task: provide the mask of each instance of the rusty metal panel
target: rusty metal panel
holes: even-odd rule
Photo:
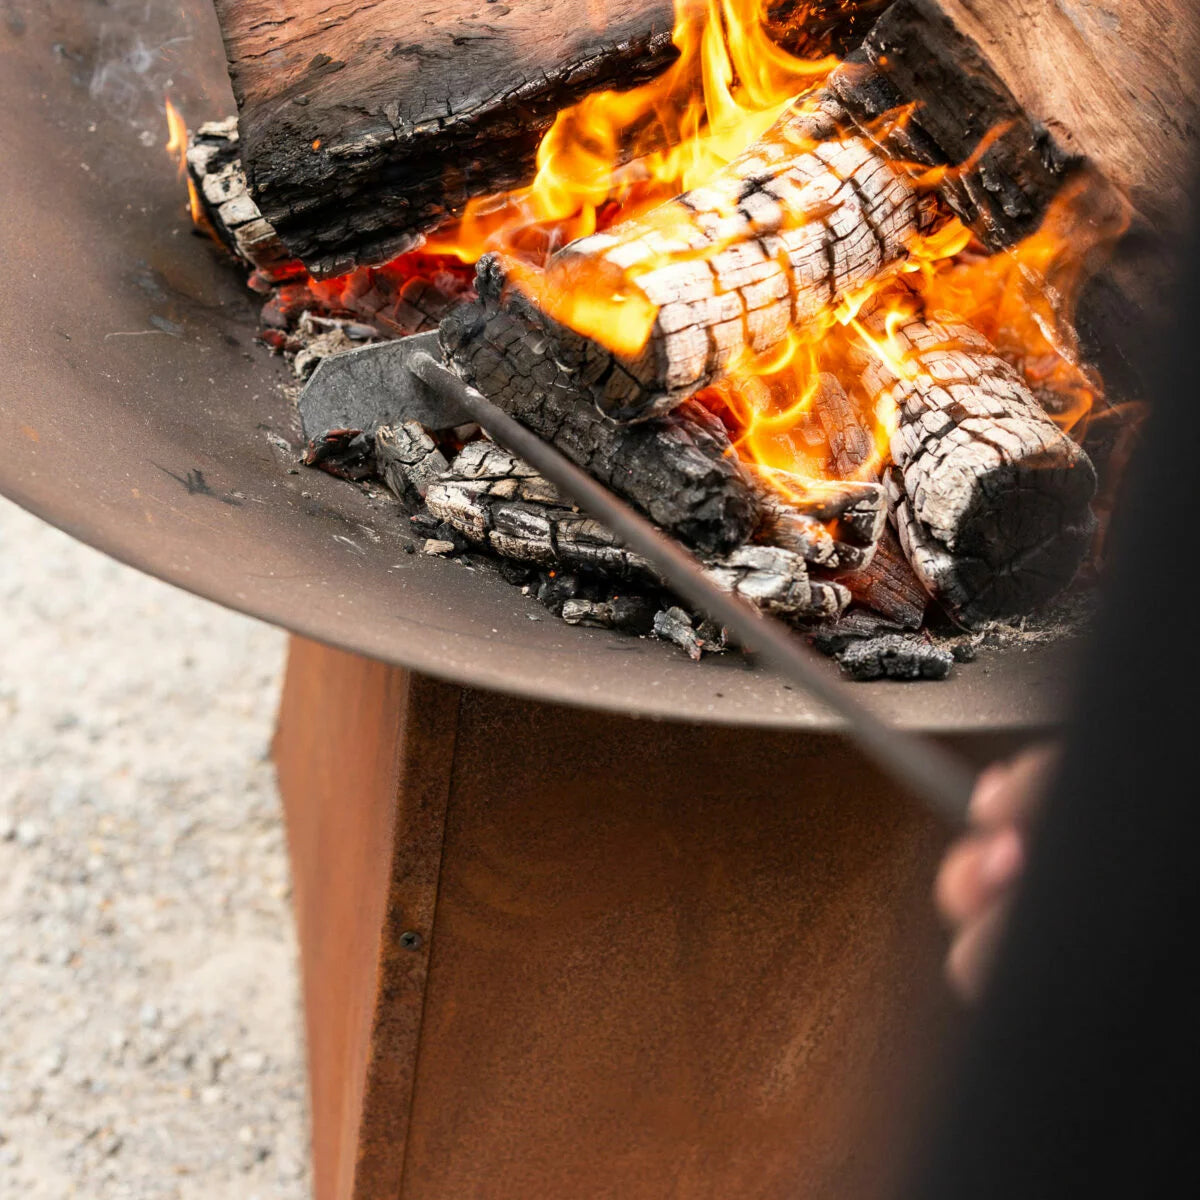
[[[512,1197],[783,1200],[884,1196],[898,1151],[952,1022],[939,971],[943,942],[928,894],[944,836],[836,738],[665,726],[466,691],[461,714],[402,1200],[508,1200]]]

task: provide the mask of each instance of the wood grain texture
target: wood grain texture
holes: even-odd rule
[[[316,1200],[395,1196],[400,1181],[420,1026],[459,702],[458,689],[293,637],[274,750],[286,813],[307,1022]],[[422,943],[411,949],[401,938],[414,931]]]
[[[1188,194],[1200,125],[1200,89],[1195,68],[1200,50],[1200,15],[1193,0],[936,0],[942,10],[966,34],[976,40],[1026,111],[1044,124],[1065,148],[1092,160],[1105,175],[1126,190],[1136,210],[1149,226],[1180,236],[1192,209]]]

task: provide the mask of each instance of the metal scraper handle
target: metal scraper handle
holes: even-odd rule
[[[467,411],[496,441],[538,470],[575,504],[605,524],[632,549],[647,559],[673,591],[735,634],[739,642],[845,720],[848,734],[877,765],[953,827],[965,825],[969,799],[974,786],[974,773],[965,761],[929,739],[898,730],[880,719],[851,693],[849,687],[833,676],[827,663],[778,621],[764,615],[735,596],[716,587],[693,556],[555,449],[468,385],[424,350],[411,357],[409,370],[441,398]]]

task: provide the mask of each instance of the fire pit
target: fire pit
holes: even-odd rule
[[[743,662],[718,659],[699,673],[664,646],[592,630],[563,628],[497,577],[404,553],[385,502],[312,472],[290,476],[300,438],[289,402],[253,355],[254,311],[233,273],[223,270],[192,240],[161,158],[161,101],[166,90],[183,111],[223,113],[229,106],[210,15],[198,4],[162,27],[159,46],[179,37],[205,38],[206,56],[170,49],[168,60],[156,61],[148,33],[140,43],[108,30],[109,47],[90,44],[73,19],[30,13],[23,34],[10,36],[9,96],[50,95],[45,111],[26,111],[12,135],[20,147],[6,192],[22,217],[12,222],[14,266],[40,281],[23,313],[6,310],[10,362],[3,384],[9,449],[2,469],[5,489],[28,506],[116,555],[199,592],[333,644],[471,684],[648,715],[813,728],[828,724],[820,710]],[[919,699],[883,683],[872,692],[881,712],[905,725],[948,730],[1038,723],[1057,711],[1068,647],[1034,644],[1018,653],[990,655]],[[44,205],[77,171],[87,186],[65,193],[63,208]],[[71,264],[70,272],[49,269],[47,255]],[[36,54],[37,38],[59,49]]]
[[[304,444],[283,370],[268,366],[255,342],[261,298],[247,296],[243,277],[196,239],[162,155],[164,94],[194,122],[233,111],[211,0],[148,7],[139,0],[62,7],[13,0],[0,13],[0,110],[5,132],[6,264],[20,301],[3,307],[0,488],[26,507],[128,563],[296,632],[276,751],[289,822],[308,1011],[318,1195],[322,1200],[571,1194],[789,1196],[882,1195],[888,1188],[897,1109],[912,1111],[948,1018],[936,976],[941,947],[926,895],[945,832],[862,765],[824,711],[737,655],[694,664],[665,643],[561,623],[495,573],[407,550],[393,498],[297,465]],[[1071,673],[1068,641],[1031,642],[966,663],[939,687],[872,684],[867,700],[896,724],[954,737],[980,760],[1058,718]]]

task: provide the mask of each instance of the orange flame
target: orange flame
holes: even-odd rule
[[[186,121],[167,95],[164,99],[165,112],[169,136],[165,149],[169,155],[177,160],[178,177],[185,179],[188,195],[190,217],[196,226],[214,236],[204,210],[202,202],[192,178],[187,172],[188,129]]]
[[[538,150],[536,177],[527,188],[470,202],[462,218],[430,236],[427,249],[471,262],[490,250],[506,254],[511,280],[552,317],[630,359],[644,349],[658,311],[637,287],[592,258],[552,257],[568,243],[636,216],[639,234],[652,227],[667,241],[680,211],[664,201],[703,183],[711,188],[716,173],[760,139],[786,109],[822,83],[837,62],[832,58],[804,59],[785,52],[768,34],[768,0],[677,0],[674,39],[680,57],[661,77],[629,91],[596,93],[560,113]],[[987,256],[958,219],[947,220],[909,245],[906,259],[859,291],[791,329],[785,342],[766,355],[743,354],[729,364],[723,381],[700,396],[731,425],[739,454],[783,491],[788,473],[814,479],[838,474],[814,409],[820,374],[834,373],[852,394],[865,350],[902,376],[912,371],[894,332],[905,319],[945,310],[979,329],[1027,378],[1067,429],[1078,427],[1100,394],[1099,381],[1080,364],[1074,343],[1072,304],[1093,251],[1114,241],[1114,226],[1084,217],[1089,191],[1083,182],[1066,190],[1036,234],[1004,255]],[[874,477],[886,462],[895,412],[860,412],[874,439],[874,454],[856,472],[862,478]],[[932,192],[950,176],[970,170],[1006,130],[1001,125],[984,137],[968,162],[955,167],[909,170],[919,189]],[[872,133],[879,140],[912,117],[912,106],[887,115]],[[720,242],[697,253],[716,254]],[[870,326],[858,317],[870,308]],[[730,212],[739,198],[727,196]]]
[[[470,202],[462,218],[429,237],[429,249],[473,262],[489,251],[503,251],[539,266],[566,243],[644,211],[706,180],[762,136],[795,97],[822,82],[837,64],[836,58],[804,59],[789,54],[768,36],[768,0],[677,0],[673,39],[680,56],[661,76],[632,90],[597,92],[561,112],[539,146],[535,179],[527,188]]]
[[[187,164],[186,158],[188,141],[188,130],[186,122],[167,95],[165,99],[165,110],[169,139],[165,146],[166,152],[176,159],[179,177],[184,178]]]

